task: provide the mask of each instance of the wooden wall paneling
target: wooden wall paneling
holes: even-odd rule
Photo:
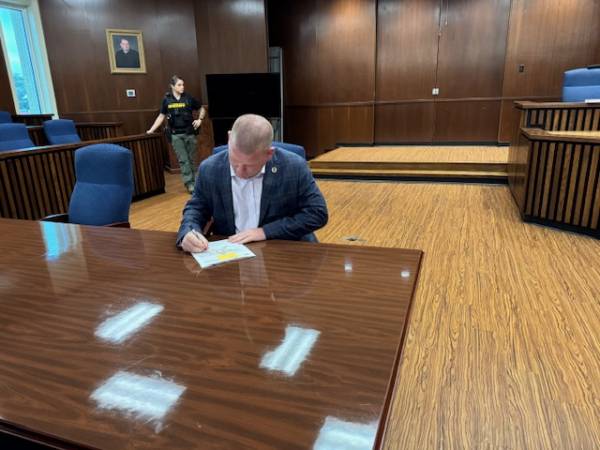
[[[16,112],[11,86],[6,63],[4,53],[1,49],[1,44],[0,46],[0,110],[10,112],[12,115]]]
[[[317,70],[318,85],[309,87],[316,88],[319,95],[319,103],[344,103],[373,101],[375,89],[376,12],[376,2],[372,0],[319,0],[317,4],[319,13],[317,20],[317,64],[315,68],[307,67],[303,70]]]
[[[443,0],[437,76],[437,86],[440,90],[439,99],[451,98],[456,99],[478,97],[501,97],[502,89],[507,33],[510,9],[510,0],[491,0],[483,2],[468,0]]]
[[[504,99],[501,114],[498,141],[508,142],[518,127],[518,115],[513,106],[514,99],[523,100],[549,101],[560,100],[561,96],[564,71],[600,62],[600,30],[597,25],[597,19],[600,15],[600,3],[594,0],[513,0],[511,10],[504,74],[503,91],[502,95]],[[524,65],[524,72],[519,72],[520,64]]]
[[[437,58],[440,0],[379,0],[377,7],[377,30],[376,101],[391,101],[413,99],[432,99],[432,88],[435,87]]]
[[[393,0],[379,0],[377,7],[377,51],[376,74],[375,143],[432,142],[434,124],[432,88],[436,85],[436,75],[438,44],[438,36],[441,4],[439,0],[410,0],[401,2]],[[404,103],[408,99],[411,103]]]
[[[288,0],[280,1],[276,0],[270,2],[271,5],[275,3],[279,6],[270,8],[273,20],[280,23],[282,33],[280,37],[283,50],[284,84],[284,102],[286,106],[305,105],[318,105],[320,101],[319,74],[317,67],[320,61],[317,56],[318,52],[317,41],[317,26],[320,18],[316,0],[308,0],[300,2]]]
[[[442,4],[438,63],[437,72],[437,86],[441,91],[435,105],[435,122],[434,141],[443,142],[482,142],[493,142],[497,141],[506,45],[505,37],[507,33],[510,9],[510,0],[497,0],[482,2],[474,2],[470,0],[445,0]],[[443,101],[448,99],[455,100],[449,104]],[[490,101],[474,101],[472,100],[490,99]]]
[[[60,116],[71,118],[77,121],[122,121],[124,134],[137,134],[149,128],[158,111],[162,97],[167,89],[168,78],[175,73],[186,79],[186,90],[200,98],[200,84],[196,77],[198,72],[197,53],[195,39],[182,39],[182,36],[195,36],[194,7],[190,0],[174,0],[166,4],[157,0],[146,1],[141,8],[139,2],[128,0],[117,2],[91,2],[83,0],[74,0],[68,3],[58,0],[40,2],[42,18],[56,97]],[[105,32],[106,28],[140,29],[143,33],[147,74],[110,74]],[[130,88],[136,89],[136,97],[130,98],[125,95],[125,90]]]
[[[600,30],[597,25],[597,20],[600,15],[600,3],[595,0],[513,0],[505,66],[503,96],[508,97],[549,96],[560,97],[564,71],[598,62],[600,55]],[[525,72],[519,72],[518,67],[520,63],[525,65]]]
[[[435,129],[434,140],[440,142],[496,142],[497,138],[500,109],[500,100],[495,100],[460,100],[456,101],[435,101]]]
[[[285,110],[284,134],[286,142],[295,143],[304,147],[308,158],[316,157],[319,153],[319,120],[317,107],[293,107],[287,106]]]
[[[199,63],[198,76],[201,86],[203,99],[207,99],[205,75],[213,73],[243,73],[268,72],[268,48],[266,14],[264,0],[194,0],[194,11],[196,23],[197,57]]]
[[[402,103],[378,104],[375,107],[375,142],[381,144],[431,142],[433,138],[434,110],[434,104],[432,100],[430,101],[418,101]]]
[[[318,116],[318,148],[321,150],[330,150],[335,148],[339,144],[370,144],[373,140],[372,134],[373,128],[373,105],[367,105],[365,106],[345,106],[323,107],[318,108],[317,112]]]
[[[287,112],[293,110],[290,116],[284,118],[284,140],[304,144],[308,155],[314,156],[334,147],[339,142],[373,143],[374,122],[373,105],[375,87],[375,21],[376,9],[374,0],[337,0],[333,1],[317,0],[298,2],[288,0],[271,8],[271,21],[281,20],[280,33],[277,38],[283,48],[284,64],[285,104]],[[300,137],[300,130],[311,135]],[[303,124],[293,123],[296,119],[302,120]],[[315,115],[309,118],[301,114]]]
[[[340,108],[332,108],[332,113],[334,120],[334,124],[336,144],[342,143],[349,144],[373,144],[374,118],[374,109],[373,105],[365,105],[361,106],[357,105],[355,106],[347,106]]]

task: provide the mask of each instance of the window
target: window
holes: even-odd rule
[[[11,3],[5,2],[0,3],[0,34],[7,70],[11,83],[16,112],[20,114],[31,114],[56,113],[55,101],[49,74],[47,60],[39,16],[39,9],[36,1],[13,0]]]

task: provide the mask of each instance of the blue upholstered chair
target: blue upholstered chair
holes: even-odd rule
[[[12,118],[12,114],[6,111],[0,111],[0,123],[11,123],[13,122]]]
[[[277,141],[273,141],[272,145],[277,148],[283,149],[294,153],[300,156],[306,160],[306,156],[305,149],[299,145],[286,143]],[[226,145],[221,145],[213,149],[213,154],[216,154],[227,149],[229,147]]]
[[[5,123],[0,125],[0,151],[5,151],[21,149],[35,146],[30,138],[26,125],[19,123]]]
[[[133,155],[129,149],[114,144],[95,144],[78,149],[75,153],[75,167],[76,183],[70,199],[68,214],[55,215],[42,219],[58,222],[65,222],[88,225],[129,227],[129,210],[134,187],[133,182]]]
[[[58,119],[56,120],[51,120],[43,122],[43,129],[48,141],[51,145],[76,143],[81,142],[81,140],[77,133],[75,124],[72,120],[64,119]]]
[[[600,65],[566,71],[564,74],[562,97],[563,102],[582,102],[588,99],[600,99]]]

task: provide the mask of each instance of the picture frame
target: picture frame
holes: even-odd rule
[[[115,74],[118,73],[146,73],[146,66],[142,30],[106,29],[107,46],[111,73]]]

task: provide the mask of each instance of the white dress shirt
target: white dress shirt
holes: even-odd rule
[[[260,172],[252,178],[244,179],[237,176],[232,166],[230,166],[232,193],[236,233],[259,227],[260,209],[263,181],[265,170],[265,166],[263,166]]]

